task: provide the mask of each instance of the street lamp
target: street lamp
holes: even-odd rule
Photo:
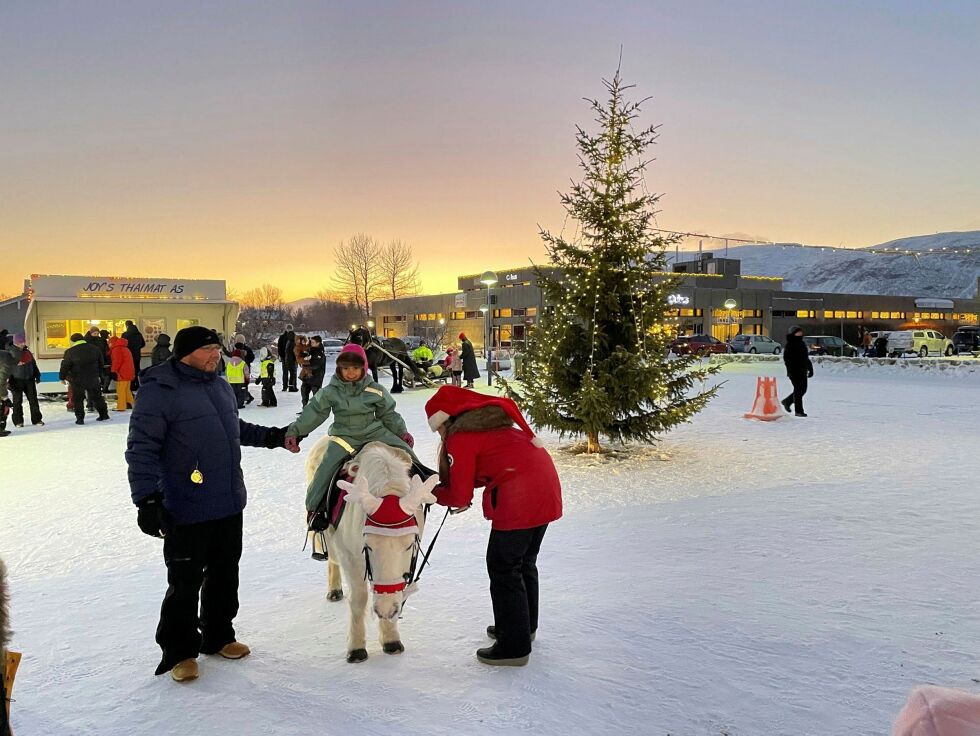
[[[368,320],[366,324],[369,330],[370,331],[368,332],[373,334],[373,330],[375,326],[375,322],[372,320]]]
[[[737,307],[737,303],[734,299],[730,298],[725,301],[723,306],[728,310],[728,328],[727,333],[728,337],[728,341],[730,341],[732,336],[731,334],[732,324],[732,311]]]
[[[481,276],[479,281],[487,286],[487,301],[485,307],[480,308],[486,316],[485,349],[488,386],[492,386],[491,357],[490,343],[492,338],[492,322],[490,317],[491,295],[491,288],[498,280],[496,273],[492,271],[485,271]]]

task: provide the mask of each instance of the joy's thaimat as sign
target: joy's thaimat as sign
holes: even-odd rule
[[[87,276],[59,276],[37,275],[30,278],[34,297],[48,299],[114,299],[118,300],[133,299],[166,300],[225,300],[225,282],[220,280],[201,280],[161,278]]]
[[[178,295],[183,294],[185,287],[183,283],[129,281],[124,282],[112,281],[93,281],[85,285],[78,295],[83,296],[94,294],[111,294],[121,296],[131,294]]]

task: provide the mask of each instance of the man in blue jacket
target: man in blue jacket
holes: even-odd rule
[[[247,501],[241,466],[241,445],[273,449],[284,446],[285,428],[262,427],[239,420],[236,400],[230,385],[215,373],[221,356],[220,340],[214,331],[196,325],[177,332],[172,359],[147,370],[130,422],[126,454],[132,498],[138,509],[138,525],[145,534],[163,538],[169,586],[163,601],[156,639],[164,653],[155,674],[169,673],[178,683],[198,677],[197,657],[201,652],[238,660],[251,652],[247,646],[237,641],[232,623],[238,611],[239,562],[242,550],[242,513]]]

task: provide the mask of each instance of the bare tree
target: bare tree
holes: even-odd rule
[[[259,341],[267,339],[269,334],[280,330],[290,317],[284,303],[282,289],[270,284],[264,284],[261,286],[246,290],[239,299],[240,310],[239,319],[239,331],[245,336],[247,344],[258,345]]]
[[[364,315],[369,316],[371,303],[380,286],[379,267],[381,246],[373,237],[360,233],[339,244],[335,250],[335,263],[334,286],[342,300],[352,302]]]
[[[390,241],[380,248],[378,263],[378,277],[385,298],[397,299],[402,296],[418,294],[420,287],[418,272],[418,266],[414,261],[413,252],[411,246],[396,239]]]

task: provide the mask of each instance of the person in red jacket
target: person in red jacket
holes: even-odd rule
[[[438,503],[452,508],[469,507],[476,487],[483,487],[483,512],[492,524],[486,557],[495,624],[486,630],[495,644],[477,651],[477,658],[485,664],[519,666],[527,663],[538,622],[538,575],[536,560],[548,524],[562,517],[561,485],[551,457],[534,434],[512,399],[483,395],[457,386],[442,386],[425,405],[430,429],[438,431],[443,440],[439,452],[440,485],[433,491]]]
[[[131,383],[136,376],[134,360],[126,338],[112,336],[109,340],[109,352],[111,365],[110,369],[116,380],[117,402],[116,411],[121,412],[133,407],[135,399],[131,389]]]

